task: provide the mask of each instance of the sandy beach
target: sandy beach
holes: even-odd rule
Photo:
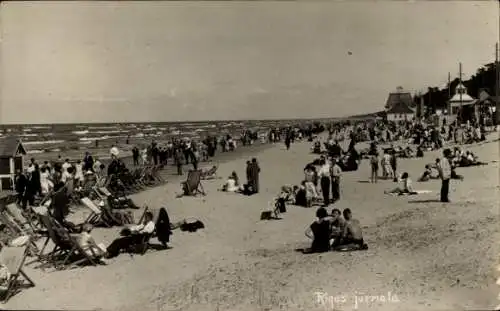
[[[310,151],[311,143],[303,142],[294,145],[287,152],[282,144],[256,151],[244,158],[229,160],[220,166],[219,175],[225,177],[235,170],[241,177],[245,176],[246,157],[258,157],[261,168],[261,193],[250,197],[216,191],[222,180],[205,181],[203,185],[208,195],[204,197],[174,199],[180,184],[174,182],[131,196],[136,203],[154,208],[167,207],[172,221],[188,217],[199,218],[207,227],[194,233],[175,231],[171,239],[172,249],[159,251],[151,250],[142,256],[122,254],[117,259],[108,260],[106,266],[87,267],[66,271],[45,271],[28,267],[24,269],[36,283],[36,287],[25,290],[11,299],[4,307],[8,309],[135,310],[366,310],[492,309],[497,303],[496,266],[499,262],[498,235],[498,162],[481,167],[457,169],[458,173],[464,175],[465,181],[452,181],[450,205],[434,202],[439,196],[439,180],[415,184],[416,189],[432,190],[433,193],[410,197],[396,197],[385,195],[383,191],[395,187],[391,181],[381,181],[377,184],[365,183],[370,171],[366,160],[358,171],[343,174],[341,200],[333,206],[340,209],[349,207],[363,225],[369,251],[346,253],[330,253],[306,255],[293,251],[310,243],[303,232],[314,219],[315,209],[290,206],[281,220],[259,221],[260,212],[268,208],[270,202],[283,184],[298,184],[302,178],[304,165],[316,157]],[[416,179],[425,165],[438,157],[437,151],[427,153],[423,159],[400,159],[399,167]],[[468,146],[485,163],[498,160],[498,141]],[[109,244],[118,234],[120,228],[104,229],[96,228],[93,233],[96,240]],[[87,211],[79,210],[71,216],[72,220],[83,220]],[[137,218],[143,209],[136,211]]]

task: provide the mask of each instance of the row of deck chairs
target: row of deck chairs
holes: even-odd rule
[[[165,183],[165,181],[160,173],[162,166],[157,165],[155,166],[147,166],[140,168],[135,168],[129,171],[122,173],[114,175],[108,176],[106,184],[111,191],[115,193],[126,194],[130,194],[138,192],[143,190],[149,187],[153,187]]]

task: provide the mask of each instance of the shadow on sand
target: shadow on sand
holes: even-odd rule
[[[438,199],[426,199],[422,200],[415,200],[409,201],[407,202],[413,204],[428,203],[443,203]]]

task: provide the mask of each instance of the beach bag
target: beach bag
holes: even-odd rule
[[[190,222],[187,221],[181,224],[180,226],[180,230],[183,231],[191,232],[195,232],[199,229],[201,229],[205,228],[204,224],[200,221],[199,220],[195,220]]]

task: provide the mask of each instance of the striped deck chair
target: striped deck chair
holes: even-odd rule
[[[22,247],[16,247],[4,246],[1,251],[0,256],[0,261],[8,270],[10,274],[7,284],[7,289],[5,295],[3,299],[4,302],[8,301],[12,296],[19,292],[22,288],[27,287],[34,287],[35,284],[28,276],[23,270],[23,268],[28,252],[26,246]],[[23,283],[19,278],[21,277],[25,278]]]

